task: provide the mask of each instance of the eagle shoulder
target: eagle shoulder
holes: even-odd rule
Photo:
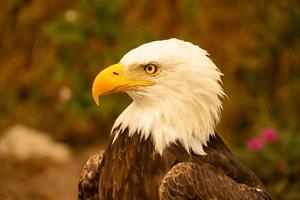
[[[78,200],[99,200],[99,191],[98,186],[100,171],[100,166],[102,161],[103,155],[103,151],[100,152],[90,157],[89,158],[86,162],[81,172],[81,173],[78,185]]]
[[[160,200],[166,200],[181,199],[190,200],[211,199],[234,200],[271,200],[271,197],[265,192],[263,188],[258,187],[251,187],[244,184],[238,183],[234,180],[225,174],[223,171],[208,163],[181,162],[172,167],[164,177],[160,186],[159,191]]]

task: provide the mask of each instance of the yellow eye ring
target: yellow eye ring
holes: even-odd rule
[[[153,74],[157,72],[157,66],[153,64],[148,64],[144,67],[144,71],[149,74]]]

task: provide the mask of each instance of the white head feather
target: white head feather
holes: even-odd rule
[[[133,100],[132,104],[127,107],[115,122],[113,130],[118,127],[115,138],[128,127],[129,135],[138,134],[145,138],[151,137],[157,152],[162,153],[166,147],[173,143],[180,143],[189,153],[191,149],[195,154],[204,155],[203,145],[206,145],[210,135],[214,134],[215,125],[220,120],[220,113],[222,106],[221,98],[225,95],[221,83],[221,78],[222,74],[208,56],[206,51],[191,43],[176,39],[171,39],[167,40],[155,41],[140,46],[130,51],[119,62],[125,66],[125,70],[129,70],[133,66],[154,63],[160,67],[159,72],[156,76],[150,77],[156,84],[152,86],[141,87],[136,91],[126,92],[131,96]]]

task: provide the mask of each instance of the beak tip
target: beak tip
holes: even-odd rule
[[[93,99],[97,106],[99,106],[99,97],[97,95],[97,97],[93,95]]]
[[[94,81],[92,88],[92,98],[96,104],[98,107],[99,105],[99,95],[97,91],[95,86],[95,82]]]

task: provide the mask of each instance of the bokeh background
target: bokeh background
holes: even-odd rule
[[[131,101],[126,95],[115,95],[103,98],[100,107],[96,107],[91,98],[91,84],[97,73],[104,67],[117,62],[128,50],[149,41],[174,37],[190,41],[209,51],[213,60],[224,74],[223,81],[228,98],[224,100],[224,109],[221,122],[218,127],[218,131],[223,137],[237,156],[251,168],[262,179],[273,198],[290,200],[299,199],[300,193],[300,30],[300,3],[296,0],[265,0],[261,1],[239,0],[218,1],[214,0],[166,0],[162,1],[130,0],[125,1],[85,0],[0,0],[0,137],[4,146],[8,143],[5,139],[14,127],[22,126],[25,133],[29,126],[31,132],[38,130],[55,142],[67,145],[71,152],[69,161],[58,163],[30,156],[20,160],[14,152],[0,156],[0,199],[75,199],[77,178],[84,161],[91,153],[101,149],[107,140],[113,121]],[[26,141],[28,137],[22,138],[15,137],[17,141]],[[33,142],[32,146],[25,142],[24,148],[38,145]]]

